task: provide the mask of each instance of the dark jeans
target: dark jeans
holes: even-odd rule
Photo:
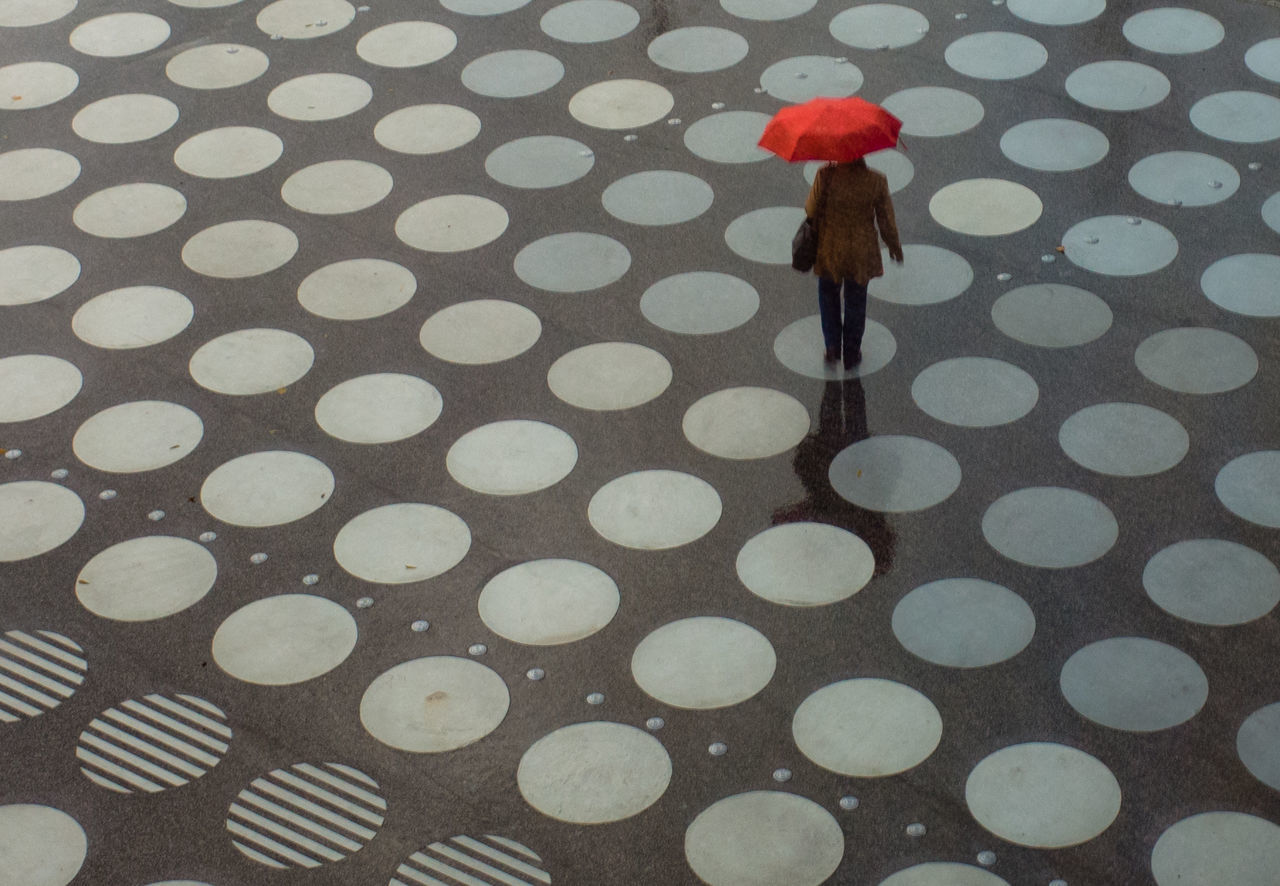
[[[819,277],[818,282],[821,324],[826,350],[850,356],[859,353],[866,320],[867,289],[853,278],[837,281]],[[844,314],[842,323],[840,297],[842,287],[844,296]]]

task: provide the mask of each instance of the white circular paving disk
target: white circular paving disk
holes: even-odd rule
[[[185,265],[195,272],[216,278],[237,279],[265,274],[288,263],[298,251],[298,239],[290,229],[276,223],[262,220],[237,220],[218,224],[205,229],[191,237],[182,248],[182,259]]]
[[[600,411],[622,410],[636,407],[656,398],[666,390],[672,379],[671,365],[660,353],[644,346],[625,342],[600,342],[575,349],[557,359],[548,371],[547,382],[553,394],[563,401],[579,408]]]
[[[720,0],[721,7],[730,14],[745,19],[759,21],[780,21],[802,15],[816,6],[817,0]]]
[[[1224,506],[1233,513],[1246,520],[1270,528],[1280,528],[1280,450],[1252,452],[1235,458],[1220,470],[1215,480],[1215,493]]]
[[[1038,24],[1060,26],[1082,24],[1099,16],[1106,8],[1106,0],[1008,0],[1008,10],[1019,18]]]
[[[314,351],[306,340],[293,333],[277,329],[246,329],[225,334],[201,346],[190,359],[189,370],[193,379],[204,388],[218,393],[235,396],[259,395],[284,388],[306,375],[314,361]]]
[[[636,647],[631,660],[632,674],[640,688],[658,701],[676,708],[705,710],[730,706],[746,700],[762,690],[772,678],[776,667],[776,655],[768,639],[754,628],[733,619],[714,617],[693,617],[669,623],[648,634]]]
[[[859,49],[874,50],[896,49],[911,45],[921,40],[929,30],[929,23],[925,16],[912,8],[896,4],[872,3],[848,8],[836,15],[830,22],[829,29],[831,35],[841,42]]]
[[[1067,257],[1075,264],[1090,271],[1111,276],[1132,276],[1152,273],[1163,268],[1172,262],[1178,253],[1178,242],[1169,230],[1152,221],[1132,216],[1099,216],[1077,223],[1062,236],[1062,243]]]
[[[569,475],[578,460],[578,447],[567,433],[547,423],[525,420],[507,420],[484,425],[463,435],[450,448],[446,456],[446,466],[451,476],[462,485],[476,492],[505,496],[526,494],[550,487]]]
[[[648,226],[678,224],[697,218],[711,207],[713,200],[713,191],[707,183],[696,176],[681,172],[666,170],[652,170],[629,175],[612,183],[602,194],[603,207],[614,217],[629,223]]]
[[[1119,535],[1119,527],[1110,509],[1100,501],[1084,493],[1060,487],[1031,487],[1009,493],[994,502],[982,516],[982,532],[989,544],[1004,556],[1026,565],[1047,568],[1067,568],[1084,565],[1101,557],[1113,547]]]
[[[647,550],[658,550],[676,547],[692,542],[709,532],[719,521],[722,511],[721,499],[713,487],[698,477],[670,470],[646,470],[626,474],[607,483],[594,494],[588,506],[588,518],[593,528],[608,540],[625,547]]]
[[[1256,144],[1270,141],[1280,138],[1280,98],[1263,93],[1248,91],[1229,91],[1210,95],[1197,101],[1190,110],[1191,123],[1200,131],[1214,138],[1230,142]]]
[[[264,74],[269,66],[268,55],[255,48],[239,44],[216,43],[195,47],[182,52],[170,59],[165,69],[166,76],[175,83],[188,88],[206,90],[232,88],[251,82]]]
[[[688,127],[684,134],[684,143],[691,153],[703,159],[718,163],[737,164],[763,161],[774,155],[757,144],[770,118],[768,114],[752,111],[722,111],[702,118]]]
[[[311,39],[333,33],[346,27],[355,17],[357,9],[345,0],[277,0],[261,9],[256,18],[257,25],[263,33],[288,39]]]
[[[382,146],[397,152],[418,155],[442,153],[467,144],[479,134],[482,125],[479,117],[467,109],[447,104],[425,104],[403,108],[386,115],[374,126],[374,138]]]
[[[249,175],[270,167],[283,154],[283,142],[278,136],[264,129],[246,126],[231,126],[206,131],[188,138],[174,151],[174,164],[183,171],[202,178],[221,179]]]
[[[82,200],[74,210],[73,221],[82,231],[99,237],[116,239],[139,237],[158,232],[177,222],[186,213],[187,201],[181,192],[160,184],[150,183],[131,183],[101,190]]]
[[[0,306],[11,306],[38,302],[54,297],[69,288],[80,277],[81,265],[77,258],[66,250],[44,245],[25,245],[0,250]]]
[[[372,88],[368,82],[355,76],[339,73],[316,73],[293,78],[273,88],[267,99],[268,106],[275,114],[288,119],[311,122],[332,120],[352,114],[366,106],[372,100]]]
[[[327,502],[335,484],[332,472],[321,462],[310,456],[295,452],[273,450],[248,454],[231,460],[218,467],[204,481],[200,494],[201,504],[210,515],[224,522],[239,526],[256,527],[274,526],[295,521],[309,515]]]
[[[0,358],[0,423],[23,422],[50,414],[70,403],[81,390],[84,378],[77,367],[63,359],[46,355],[29,354]]]
[[[701,812],[687,828],[684,846],[686,859],[698,878],[712,886],[820,886],[836,871],[844,857],[845,845],[843,830],[830,813],[812,801],[795,794],[771,791],[754,791],[723,798]]]
[[[133,473],[158,469],[177,462],[194,450],[204,436],[204,426],[198,414],[184,406],[162,401],[136,401],[115,406],[99,412],[80,425],[72,441],[73,451],[82,462],[101,471],[113,473]]]
[[[789,266],[792,260],[790,243],[795,231],[805,216],[802,208],[778,206],[749,211],[733,220],[725,230],[724,239],[729,248],[741,258],[760,263]]]
[[[4,878],[6,886],[66,886],[74,880],[82,867],[88,851],[88,840],[82,827],[69,815],[50,806],[30,804],[0,805],[0,857],[5,858]]]
[[[1043,204],[1035,192],[1021,184],[999,179],[968,179],[947,185],[935,193],[929,202],[929,212],[939,224],[956,232],[977,236],[1003,236],[1020,231],[1034,224],[1042,214]]]
[[[540,27],[543,32],[555,39],[570,43],[599,43],[619,38],[631,32],[640,23],[640,15],[631,5],[615,0],[570,0],[553,7],[540,18]]]
[[[668,331],[685,334],[714,334],[736,328],[751,319],[759,309],[759,294],[751,284],[737,277],[725,273],[708,271],[693,271],[666,277],[649,286],[640,298],[640,310],[649,322]]]
[[[773,345],[775,357],[790,370],[807,377],[829,381],[867,376],[883,368],[891,362],[896,352],[897,344],[891,332],[884,326],[873,320],[868,320],[862,342],[863,361],[848,371],[839,364],[832,364],[824,362],[822,346],[823,339],[819,316],[815,314],[790,323],[778,334]]]
[[[846,599],[861,590],[871,579],[875,566],[874,555],[866,543],[851,531],[824,523],[800,522],[772,527],[751,538],[737,554],[736,571],[740,580],[753,594],[775,603],[791,606],[825,605]]]
[[[466,522],[446,509],[422,503],[396,503],[378,507],[360,514],[346,523],[333,540],[334,557],[344,570],[362,580],[383,584],[400,584],[424,581],[447,572],[465,557],[471,546],[471,534]]]
[[[76,8],[78,0],[9,0],[0,11],[0,27],[20,28],[37,26],[55,21],[66,16]]]
[[[1004,294],[993,304],[991,312],[993,322],[1002,333],[1022,343],[1045,348],[1076,347],[1098,339],[1111,328],[1113,315],[1107,303],[1093,293],[1076,287],[1051,283],[1036,283],[1019,287]]]
[[[1084,169],[1101,161],[1109,151],[1110,144],[1105,134],[1093,127],[1077,121],[1059,118],[1028,120],[1012,127],[1001,136],[1000,147],[1006,157],[1022,166],[1041,171],[1062,172]]]
[[[626,819],[644,811],[661,797],[670,783],[672,772],[671,760],[660,742],[645,732],[623,724],[599,721],[572,724],[556,730],[535,742],[522,756],[517,773],[518,788],[529,805],[548,817],[574,824],[601,824]]]
[[[95,555],[80,571],[75,586],[76,596],[85,608],[102,618],[130,622],[147,621],[164,618],[182,611],[202,600],[214,584],[218,571],[215,559],[204,546],[186,539],[162,535],[137,538],[114,545]]]
[[[981,32],[962,37],[949,44],[944,53],[946,63],[961,74],[980,79],[1007,80],[1028,76],[1043,67],[1048,59],[1048,52],[1042,44],[1028,36],[1009,32]]]
[[[1011,886],[1006,880],[990,872],[971,865],[949,862],[926,862],[903,869],[880,882],[879,886]]]
[[[1087,753],[1065,745],[1035,742],[1009,746],[989,755],[972,770],[966,782],[965,799],[971,813],[981,826],[999,837],[1017,845],[1046,849],[1064,848],[1089,841],[1107,829],[1119,813],[1122,793],[1116,778],[1104,764]]]
[[[57,63],[40,61],[30,61],[0,67],[0,111],[33,109],[53,104],[73,93],[79,84],[79,76],[73,69]]]
[[[571,643],[595,634],[610,622],[618,610],[620,597],[617,585],[605,572],[586,563],[565,559],[543,559],[522,563],[504,570],[485,584],[478,599],[479,616],[488,628],[503,637],[518,643],[541,646]]]
[[[147,94],[122,94],[101,99],[84,106],[72,120],[72,129],[79,137],[92,142],[106,144],[120,144],[144,141],[155,137],[171,129],[179,119],[180,112],[177,105],[165,98]]]
[[[1082,716],[1113,729],[1137,732],[1151,732],[1174,727],[1194,717],[1208,698],[1208,681],[1200,667],[1188,655],[1169,645],[1141,637],[1115,637],[1090,644],[1074,653],[1063,666],[1060,675],[1060,686],[1066,700]]]
[[[1142,404],[1124,403],[1104,403],[1084,408],[1071,416],[1061,425],[1058,441],[1069,458],[1086,468],[1106,475],[1129,477],[1146,476],[1168,470],[1176,465],[1185,457],[1190,445],[1189,434],[1178,421],[1165,413]]]
[[[968,289],[974,278],[972,267],[964,257],[957,253],[936,246],[920,244],[904,244],[904,263],[900,265],[883,257],[884,276],[872,278],[868,286],[868,293],[878,299],[897,304],[921,306],[940,303],[958,297]]]
[[[171,31],[169,24],[162,18],[148,14],[127,12],[104,15],[89,20],[77,26],[69,36],[69,44],[77,51],[90,56],[114,58],[136,55],[157,48],[169,38]]]
[[[569,103],[570,115],[585,125],[608,130],[620,130],[640,127],[664,118],[674,106],[674,98],[669,91],[657,83],[634,79],[620,79],[600,82],[582,89],[572,97]]]
[[[575,140],[558,136],[529,136],[508,142],[491,152],[485,160],[485,171],[495,180],[510,187],[525,188],[546,188],[562,186],[583,178],[594,166],[594,153],[584,144]]]
[[[976,127],[983,119],[985,111],[980,101],[970,94],[953,88],[925,86],[906,89],[892,94],[881,102],[883,107],[903,122],[901,133],[908,136],[941,137],[956,135]]]
[[[479,57],[468,64],[460,73],[463,86],[480,95],[496,98],[521,98],[543,92],[555,86],[564,76],[564,65],[552,55],[535,50],[506,50]]]
[[[894,435],[872,437],[853,443],[834,457],[828,472],[830,482],[840,496],[855,505],[872,510],[896,513],[922,510],[943,502],[958,488],[961,481],[961,469],[953,455],[941,446],[919,437]]]
[[[367,32],[358,41],[356,47],[357,54],[365,61],[382,67],[397,68],[417,67],[435,62],[447,56],[457,47],[456,33],[446,26],[426,21],[402,21],[381,26]]]
[[[923,411],[937,420],[965,427],[992,427],[1016,421],[1029,413],[1038,402],[1039,390],[1033,378],[1023,370],[1007,362],[981,357],[965,357],[945,360],[928,367],[917,376],[911,387],[912,398]]]
[[[1245,54],[1245,62],[1247,67],[1258,76],[1274,82],[1280,82],[1280,37],[1275,37],[1253,44]]]
[[[525,246],[515,257],[514,268],[516,275],[527,284],[536,288],[559,293],[578,293],[602,288],[622,278],[631,266],[631,254],[623,244],[605,235],[585,232],[569,232],[543,237]]]
[[[105,292],[82,305],[72,317],[72,329],[78,338],[93,346],[106,349],[130,349],[150,346],[168,340],[185,330],[194,317],[194,306],[184,295],[173,290],[156,286],[135,286]]]
[[[1273,703],[1254,711],[1241,725],[1237,734],[1236,749],[1241,761],[1255,778],[1274,789],[1280,790],[1280,703]]]
[[[1099,61],[1079,67],[1066,78],[1065,87],[1068,94],[1079,103],[1095,109],[1107,111],[1135,111],[1151,107],[1161,102],[1169,95],[1171,84],[1167,77],[1157,69],[1141,63],[1129,61]]]
[[[367,258],[346,260],[327,265],[312,272],[299,284],[297,295],[299,303],[310,313],[332,320],[355,321],[375,318],[392,312],[407,304],[417,291],[417,280],[410,270],[395,262]]]
[[[73,536],[83,523],[85,512],[83,502],[75,493],[54,483],[39,481],[20,481],[0,484],[0,525],[23,527],[23,532],[0,535],[0,562],[11,562],[35,557],[59,547]]]
[[[761,87],[771,96],[784,102],[797,103],[820,97],[848,97],[857,92],[863,84],[864,78],[860,69],[846,60],[825,56],[801,56],[784,59],[770,66],[760,76]]]
[[[906,771],[920,764],[932,754],[941,740],[943,725],[939,712],[931,701],[915,689],[893,681],[873,678],[857,678],[830,684],[809,695],[799,706],[792,721],[792,732],[797,746],[804,756],[823,768],[846,776],[883,777]]]
[[[1151,853],[1151,870],[1158,886],[1214,886],[1229,883],[1233,886],[1271,886],[1280,867],[1280,826],[1259,817],[1234,811],[1213,811],[1193,815],[1172,825],[1161,834]]]
[[[378,203],[391,192],[393,185],[392,175],[380,166],[365,161],[349,160],[334,160],[319,163],[306,167],[292,174],[281,186],[281,196],[285,203],[300,211],[316,214],[329,215],[349,213],[368,208]]]
[[[1244,253],[1230,256],[1217,260],[1202,273],[1200,285],[1208,299],[1223,309],[1246,316],[1270,318],[1280,316],[1280,288],[1276,284],[1280,270],[1280,255],[1265,253]]]
[[[647,51],[650,60],[662,68],[681,73],[704,73],[732,67],[746,57],[749,47],[746,39],[733,31],[716,27],[695,26],[666,30],[650,42]]]
[[[1141,195],[1158,203],[1185,206],[1204,206],[1224,201],[1236,192],[1240,184],[1239,174],[1229,163],[1211,155],[1196,152],[1174,151],[1149,155],[1132,166],[1128,175],[1129,184]]]
[[[682,423],[683,434],[698,449],[718,457],[741,460],[764,458],[792,450],[810,430],[810,416],[804,405],[791,396],[769,388],[751,387],[734,387],[708,394],[691,405],[685,413]]]
[[[408,245],[427,252],[452,253],[476,249],[498,239],[505,231],[509,223],[508,213],[500,204],[485,197],[465,194],[452,194],[427,199],[407,208],[397,219],[395,225],[396,236]]]
[[[275,686],[296,684],[325,674],[345,661],[355,647],[358,631],[355,620],[343,606],[321,597],[304,594],[283,594],[255,600],[232,613],[217,628],[212,641],[212,657],[220,668],[235,679],[254,684]]]
[[[443,753],[472,744],[493,732],[505,718],[510,704],[510,696],[505,682],[495,671],[475,661],[449,656],[436,656],[415,659],[395,666],[378,676],[365,691],[360,704],[360,719],[365,730],[377,740],[393,748],[414,753]]]
[[[353,378],[333,387],[322,396],[315,406],[316,421],[325,432],[347,442],[363,444],[381,444],[405,439],[426,430],[439,416],[444,405],[437,389],[428,382],[409,374],[378,373]]]
[[[899,642],[911,653],[934,664],[957,668],[986,667],[1009,659],[1020,653],[1033,639],[1036,623],[1032,609],[1021,597],[1003,586],[975,578],[952,578],[932,582],[917,587],[900,600],[893,612],[892,629]]]
[[[0,201],[18,201],[36,199],[56,193],[66,188],[77,180],[81,171],[80,161],[72,154],[49,148],[27,148],[0,153]]]
[[[1219,626],[1243,624],[1264,616],[1280,603],[1280,569],[1262,554],[1239,543],[1218,539],[1192,539],[1174,544],[1160,551],[1149,560],[1143,572],[1142,581],[1147,594],[1160,608],[1177,617],[1200,624]]]
[[[419,336],[420,345],[431,355],[447,362],[469,365],[475,365],[499,362],[515,357],[532,347],[541,336],[541,323],[536,313],[521,305],[494,299],[480,299],[448,306],[431,316],[422,326]]]

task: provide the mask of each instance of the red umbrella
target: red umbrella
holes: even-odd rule
[[[875,151],[896,146],[902,122],[880,106],[855,97],[843,98],[816,98],[801,104],[783,108],[769,121],[758,144],[790,162],[823,161],[848,162]]]

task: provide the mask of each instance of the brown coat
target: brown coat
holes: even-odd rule
[[[818,221],[819,243],[814,273],[835,281],[851,277],[864,287],[869,280],[884,273],[877,231],[894,257],[902,253],[886,176],[860,163],[845,163],[821,168],[816,176],[805,205],[806,214],[814,216],[825,191],[826,195],[822,216]]]

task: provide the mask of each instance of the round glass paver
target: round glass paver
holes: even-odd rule
[[[1090,21],[1103,13],[1106,8],[1106,0],[1008,0],[1008,8],[1011,13],[1019,18],[1037,24],[1057,26],[1077,25]]]
[[[746,213],[733,220],[725,230],[724,239],[731,250],[739,256],[747,260],[768,264],[789,266],[792,260],[791,249],[791,239],[805,216],[804,209],[786,206],[760,208]]]
[[[996,80],[1009,80],[1028,76],[1043,67],[1048,59],[1048,52],[1041,43],[1025,35],[1008,32],[991,31],[972,34],[957,39],[946,48],[944,58],[948,66],[960,73],[977,79]]]
[[[686,129],[683,137],[685,145],[694,155],[713,162],[731,164],[758,162],[774,156],[771,152],[759,147],[758,142],[770,118],[768,114],[752,111],[722,111],[700,119]]]
[[[961,481],[961,469],[954,456],[936,443],[917,437],[897,435],[872,436],[852,444],[835,456],[828,471],[830,482],[840,496],[855,505],[871,510],[895,513],[918,511],[937,505],[955,492]]]
[[[365,33],[356,44],[356,53],[366,62],[383,67],[398,69],[416,67],[436,62],[452,53],[457,45],[457,35],[452,29],[436,23],[424,21],[401,21],[380,26]]]
[[[779,21],[797,17],[811,10],[816,4],[817,0],[720,0],[721,7],[730,14],[740,18],[758,21]]]
[[[617,39],[633,31],[640,21],[640,15],[632,6],[619,0],[570,0],[553,7],[542,16],[539,23],[542,31],[554,39],[569,43],[598,43]]]
[[[1022,343],[1045,348],[1060,348],[1080,346],[1098,339],[1110,329],[1114,317],[1107,303],[1091,292],[1076,287],[1054,283],[1035,283],[1019,287],[1004,294],[993,304],[991,312],[993,322],[1002,333]]]
[[[1034,224],[1041,216],[1043,204],[1035,192],[1023,185],[1002,179],[979,178],[963,180],[946,185],[935,193],[929,203],[929,214],[941,225],[956,232],[976,236],[1003,236],[1018,232]]]
[[[1034,379],[1023,370],[1007,362],[984,357],[964,357],[940,361],[923,370],[914,380],[911,390],[913,400],[927,414],[940,421],[965,427],[991,427],[1010,423],[1028,414],[1038,401],[1039,389]]]
[[[1274,703],[1254,711],[1241,725],[1237,734],[1236,748],[1241,761],[1256,778],[1273,789],[1280,790],[1280,703]]]
[[[1208,698],[1208,681],[1200,667],[1186,654],[1167,644],[1140,637],[1116,637],[1093,643],[1075,652],[1063,666],[1060,675],[1060,687],[1066,700],[1082,716],[1109,728],[1134,732],[1152,732],[1174,727],[1194,717]]]
[[[1202,273],[1200,285],[1208,299],[1223,309],[1246,316],[1272,318],[1280,315],[1280,256],[1266,253],[1248,253],[1229,256],[1216,261]]]
[[[832,97],[839,98],[851,96],[860,89],[864,81],[863,74],[857,66],[843,59],[826,56],[799,56],[785,59],[769,66],[760,76],[761,87],[774,98],[791,103],[799,103],[818,97]]]
[[[80,110],[72,120],[72,129],[81,139],[102,144],[122,144],[149,140],[171,129],[178,122],[180,111],[176,104],[159,96],[143,94],[124,94],[107,97],[91,103]]]
[[[1220,470],[1215,480],[1215,493],[1225,507],[1238,516],[1253,523],[1270,528],[1280,528],[1280,450],[1250,452],[1235,458]]]
[[[650,81],[634,79],[616,79],[595,83],[580,90],[569,101],[569,112],[576,120],[588,126],[609,130],[626,130],[644,126],[665,118],[674,106],[674,97],[665,87]]]
[[[672,369],[669,361],[658,352],[645,346],[626,342],[601,342],[574,349],[558,358],[547,372],[548,386],[556,397],[576,407],[596,411],[612,411],[637,407],[661,395],[672,381]]]
[[[1135,352],[1135,362],[1140,372],[1153,383],[1177,392],[1202,395],[1221,393],[1238,388],[1250,382],[1259,370],[1259,358],[1252,347],[1232,334],[1214,328],[1192,327],[1165,330],[1151,335],[1140,343]]]
[[[1154,202],[1180,206],[1204,206],[1224,201],[1235,194],[1240,184],[1240,176],[1227,161],[1203,153],[1176,151],[1151,155],[1137,162],[1129,171],[1128,178],[1130,185],[1142,196]]]
[[[72,94],[79,85],[80,79],[75,70],[62,64],[44,61],[31,61],[0,66],[0,111],[35,109],[53,104]]]
[[[1075,264],[1090,271],[1111,276],[1133,276],[1152,273],[1165,267],[1173,261],[1178,252],[1178,243],[1172,232],[1157,223],[1136,216],[1098,216],[1078,223],[1063,234],[1062,241],[1066,256]]]
[[[1070,568],[1090,563],[1106,554],[1115,544],[1119,535],[1119,527],[1109,507],[1086,493],[1059,487],[1029,487],[1007,494],[994,502],[982,516],[982,532],[989,544],[1002,555],[1025,565],[1044,568]]]
[[[1148,108],[1160,103],[1169,95],[1171,84],[1167,77],[1157,69],[1137,62],[1108,60],[1086,64],[1076,69],[1066,78],[1065,89],[1074,100],[1089,107],[1106,111],[1133,111]]]
[[[315,73],[300,76],[284,82],[272,89],[267,98],[267,103],[272,112],[284,118],[304,122],[315,122],[333,120],[353,114],[368,105],[372,98],[373,88],[367,81],[351,75],[339,73]]]
[[[1275,232],[1280,233],[1280,191],[1270,197],[1264,202],[1261,212],[1264,223]]]
[[[895,4],[871,3],[858,5],[838,13],[831,21],[829,31],[836,40],[858,49],[875,50],[896,49],[911,45],[921,40],[929,29],[929,22],[924,15],[912,8]]]
[[[897,350],[896,340],[887,328],[874,320],[868,319],[862,342],[862,362],[847,370],[839,363],[827,363],[824,359],[823,339],[819,315],[815,314],[790,323],[774,339],[774,356],[790,370],[806,377],[829,381],[867,376],[883,368],[891,362]]]
[[[863,778],[884,777],[907,771],[923,763],[937,749],[944,728],[941,716],[934,703],[917,690],[901,683],[878,678],[855,678],[826,685],[809,695],[798,707],[792,721],[792,734],[798,748],[805,757],[825,769],[842,775]]]
[[[1199,624],[1218,626],[1245,624],[1271,612],[1280,601],[1280,569],[1270,560],[1255,550],[1235,542],[1219,539],[1193,539],[1176,543],[1160,551],[1148,561],[1141,578],[1147,594],[1160,608],[1174,616]]]
[[[974,578],[951,578],[920,585],[902,598],[893,611],[891,628],[901,645],[914,655],[931,663],[952,668],[975,668],[993,665],[1018,655],[1033,639],[1036,623],[1032,609],[1020,596],[1000,585]]]
[[[250,175],[269,167],[279,159],[283,152],[283,141],[273,133],[256,127],[232,126],[208,130],[188,138],[173,153],[174,164],[183,171],[202,178],[221,179]]]
[[[506,639],[526,645],[547,646],[571,643],[595,634],[609,624],[619,608],[620,598],[618,586],[610,576],[596,567],[576,560],[560,559],[542,559],[524,562],[503,571],[486,583],[477,600],[479,615],[487,627]]]
[[[1256,144],[1271,141],[1280,138],[1280,98],[1259,92],[1247,91],[1228,91],[1213,94],[1199,100],[1190,109],[1190,119],[1196,129],[1214,138],[1235,143]]]
[[[560,293],[578,293],[602,288],[620,280],[631,266],[631,254],[623,244],[605,235],[585,232],[569,232],[542,237],[522,248],[513,261],[515,273],[525,283],[538,289]]]
[[[687,173],[670,170],[653,170],[631,174],[614,182],[606,188],[602,195],[602,204],[609,214],[622,221],[645,226],[657,226],[683,223],[698,217],[710,208],[714,197],[712,189],[703,179]]]
[[[548,423],[526,420],[508,420],[486,424],[463,435],[449,449],[446,458],[447,471],[457,482],[471,490],[485,494],[503,496],[523,495],[550,487],[566,477],[577,463],[578,447],[566,432]]]
[[[1040,171],[1061,172],[1081,170],[1100,162],[1108,153],[1110,146],[1109,140],[1101,131],[1085,123],[1063,118],[1045,118],[1021,122],[1005,132],[1000,141],[1000,148],[1006,157],[1019,165]]]
[[[803,439],[810,429],[810,417],[806,407],[790,395],[769,388],[744,386],[724,389],[704,396],[690,406],[683,417],[682,430],[687,440],[703,452],[722,458],[741,460],[764,458],[790,451]]]
[[[1233,886],[1272,886],[1276,870],[1280,868],[1280,826],[1259,817],[1234,811],[1210,811],[1184,818],[1166,829],[1156,842],[1151,854],[1151,872],[1158,886],[1212,886],[1229,883]]]
[[[773,603],[790,606],[814,606],[831,604],[848,598],[866,586],[874,574],[875,558],[869,546],[855,534],[843,528],[816,522],[798,522],[774,526],[754,536],[740,550],[736,559],[736,572],[743,585],[754,594]]]
[[[974,128],[982,121],[985,111],[980,101],[968,93],[948,87],[925,86],[905,89],[894,93],[880,102],[883,107],[904,122],[900,133],[907,136],[940,137],[956,135]]]
[[[1133,477],[1146,476],[1169,470],[1182,461],[1189,449],[1190,439],[1186,430],[1176,419],[1161,411],[1141,404],[1112,402],[1087,407],[1075,413],[1063,422],[1058,437],[1062,449],[1073,461],[1087,469],[1112,476]]]
[[[1123,36],[1131,43],[1140,48],[1163,54],[1185,54],[1206,51],[1221,43],[1226,33],[1223,25],[1214,17],[1198,10],[1183,8],[1166,7],[1143,11],[1129,17],[1123,25]]]
[[[481,130],[481,118],[465,108],[447,104],[425,104],[407,107],[391,112],[378,121],[373,130],[374,139],[385,148],[401,153],[419,155],[442,153],[462,146],[473,140]]]
[[[782,883],[792,886],[820,886],[836,871],[844,857],[845,841],[842,829],[830,812],[811,800],[789,792],[773,791],[753,791],[722,798],[699,813],[688,827],[684,841],[684,857],[697,877],[709,886],[772,886]]]
[[[1245,54],[1245,62],[1247,67],[1258,76],[1274,82],[1280,82],[1280,36],[1262,41],[1251,46]]]
[[[742,325],[756,315],[760,302],[759,295],[751,284],[735,276],[714,271],[691,271],[663,278],[646,289],[640,300],[640,309],[646,319],[654,325],[671,332],[703,335],[724,332]]]
[[[81,174],[81,162],[71,154],[50,148],[25,148],[0,153],[0,201],[6,202],[36,199],[59,192],[74,183]]]
[[[1117,817],[1121,806],[1121,789],[1113,773],[1098,759],[1078,749],[1057,743],[1034,742],[1008,746],[985,757],[969,774],[965,788],[965,802],[976,821],[993,834],[1016,845],[1047,849],[1063,848],[1087,842],[1104,832]]]
[[[688,544],[707,534],[718,523],[722,513],[722,503],[719,495],[709,483],[693,475],[669,470],[643,470],[623,475],[605,484],[591,498],[587,514],[592,527],[607,540],[624,547],[645,550],[661,550]]]
[[[580,179],[592,169],[595,161],[593,152],[584,144],[575,140],[558,136],[530,136],[508,142],[491,152],[485,160],[485,170],[494,180],[511,187],[530,189],[558,187]]]
[[[706,710],[731,706],[747,700],[765,688],[773,677],[776,666],[776,655],[768,639],[753,627],[733,619],[717,617],[693,617],[670,622],[654,630],[640,641],[631,657],[631,670],[636,683],[645,693],[664,704],[683,709]]]
[[[480,57],[471,62],[462,70],[461,79],[464,86],[479,95],[496,98],[518,98],[530,96],[550,89],[559,83],[565,74],[564,65],[554,56],[535,50],[504,50]]]
[[[647,52],[651,61],[662,68],[681,73],[704,73],[732,67],[746,57],[749,47],[747,40],[733,31],[716,27],[695,26],[666,30],[650,42]]]
[[[880,882],[879,886],[1011,886],[1006,880],[984,869],[966,864],[950,862],[924,862],[901,870]],[[1058,886],[1060,881],[1055,881],[1049,886]]]
[[[886,252],[881,256],[885,275],[871,279],[867,293],[875,298],[896,304],[918,306],[936,304],[956,298],[967,290],[973,281],[973,271],[968,261],[959,254],[940,247],[923,244],[904,244],[904,263],[900,265],[890,260]]]

